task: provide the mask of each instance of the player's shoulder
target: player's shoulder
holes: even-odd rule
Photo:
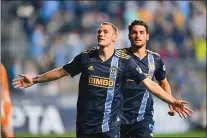
[[[158,54],[158,53],[147,49],[147,52],[151,54],[155,57],[156,57],[160,58],[160,54]]]
[[[121,49],[116,49],[115,51],[115,55],[120,58],[123,59],[129,59],[130,57],[129,52],[128,54],[127,48],[123,48]]]
[[[81,54],[90,54],[95,52],[100,48],[98,47],[91,47],[93,48],[89,48],[82,51]]]

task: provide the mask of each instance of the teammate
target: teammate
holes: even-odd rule
[[[152,96],[147,89],[140,85],[137,85],[135,81],[130,79],[127,79],[124,86],[123,91],[124,104],[123,105],[123,115],[121,129],[121,137],[132,138],[153,137],[153,128],[154,124],[153,117],[153,101]],[[165,66],[162,61],[159,54],[153,52],[146,49],[146,44],[149,39],[148,25],[144,21],[140,20],[133,20],[128,27],[129,34],[128,35],[131,45],[131,47],[126,49],[137,65],[141,68],[143,72],[147,77],[151,79],[156,78],[160,85],[167,93],[171,95],[171,89],[166,77]],[[170,109],[171,110],[167,113],[173,117],[175,113],[171,105],[169,105]],[[180,117],[183,116],[179,113]]]
[[[121,89],[123,80],[127,77],[133,79],[138,83],[142,84],[151,92],[160,98],[164,101],[172,105],[175,110],[182,113],[190,116],[192,111],[188,108],[183,105],[188,102],[180,100],[176,100],[171,96],[164,91],[161,87],[149,79],[145,77],[138,65],[135,65],[133,61],[127,53],[123,50],[115,50],[114,48],[117,37],[118,31],[116,27],[110,23],[106,22],[101,24],[99,28],[97,33],[98,47],[93,49],[84,51],[75,57],[72,61],[60,68],[58,68],[41,75],[39,75],[33,78],[26,75],[20,74],[21,78],[13,80],[13,84],[15,88],[26,88],[31,86],[37,83],[41,83],[56,80],[68,75],[72,77],[80,73],[81,75],[79,85],[79,91],[77,105],[77,111],[76,134],[78,138],[89,138],[93,137],[96,138],[109,137],[111,138],[120,137],[120,130],[122,110],[122,100]]]
[[[10,121],[11,113],[11,103],[9,90],[8,86],[8,82],[7,73],[5,68],[3,64],[1,63],[0,71],[1,73],[1,80],[0,84],[1,82],[2,91],[1,96],[2,94],[1,99],[1,134],[3,138],[9,138],[13,137],[12,130],[11,121],[10,123],[11,119]]]

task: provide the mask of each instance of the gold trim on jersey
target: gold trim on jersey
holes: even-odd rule
[[[147,53],[148,52],[152,54],[156,54],[154,55],[160,56],[158,53],[151,51],[147,49]]]
[[[126,53],[128,52],[124,49],[118,49],[120,50],[116,50],[115,55],[120,58],[129,59],[131,57]]]
[[[92,47],[94,48],[84,50],[80,53],[88,53],[92,51],[93,50],[95,50],[99,48],[97,47]]]
[[[152,75],[145,73],[143,73],[147,78],[152,79]]]

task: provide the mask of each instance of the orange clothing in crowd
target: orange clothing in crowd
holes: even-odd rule
[[[0,83],[2,88],[1,93],[1,128],[2,136],[6,138],[9,137],[13,137],[12,133],[11,132],[10,120],[11,112],[11,103],[9,90],[8,83],[8,79],[6,70],[3,64],[1,64],[0,69],[1,74],[1,78]]]

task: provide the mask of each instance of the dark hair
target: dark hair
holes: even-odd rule
[[[141,25],[145,27],[147,33],[149,33],[148,30],[148,26],[146,22],[141,20],[133,20],[133,22],[132,20],[128,26],[128,30],[130,34],[130,32],[132,27],[136,25]]]
[[[116,26],[115,28],[115,25],[109,22],[104,22],[99,26],[106,25],[111,25],[116,34],[118,33],[118,30]]]

